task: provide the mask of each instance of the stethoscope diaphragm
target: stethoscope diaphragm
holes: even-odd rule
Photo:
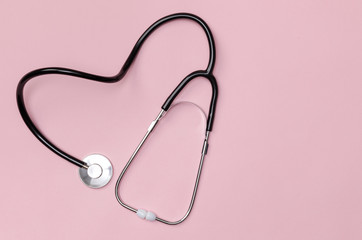
[[[111,163],[108,158],[100,154],[92,154],[83,159],[84,162],[88,164],[88,168],[84,168],[84,167],[79,168],[79,173],[80,177],[83,182],[83,183],[92,188],[100,188],[108,184],[108,183],[111,179],[113,174],[113,169]]]

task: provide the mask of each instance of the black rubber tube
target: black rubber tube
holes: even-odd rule
[[[216,80],[212,73],[215,63],[215,46],[212,34],[206,23],[199,17],[195,15],[187,13],[176,13],[162,18],[151,25],[141,36],[136,43],[120,71],[117,75],[108,77],[96,75],[71,69],[54,67],[48,68],[43,68],[32,71],[25,75],[18,83],[16,94],[17,103],[19,111],[26,125],[38,140],[56,154],[79,167],[87,167],[86,163],[68,154],[56,146],[42,134],[32,121],[26,109],[23,94],[26,83],[33,78],[41,75],[56,74],[67,75],[105,83],[112,83],[120,81],[126,74],[132,64],[145,40],[149,37],[152,32],[162,25],[172,20],[181,19],[188,19],[197,22],[202,28],[206,34],[209,45],[209,61],[206,69],[196,71],[190,74],[185,78],[181,82],[166,100],[162,107],[166,112],[176,97],[191,80],[197,77],[204,77],[210,81],[212,88],[212,97],[209,110],[207,125],[207,131],[211,131],[213,123],[218,93],[218,90]]]

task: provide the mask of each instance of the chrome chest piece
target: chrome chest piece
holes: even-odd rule
[[[111,179],[113,174],[113,169],[110,161],[105,156],[98,154],[93,154],[88,156],[84,159],[82,160],[88,165],[88,169],[83,167],[79,168],[79,173],[80,177],[83,182],[83,183],[92,188],[100,188],[108,184],[108,183]]]

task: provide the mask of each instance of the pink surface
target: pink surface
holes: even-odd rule
[[[261,240],[362,239],[362,14],[362,1],[281,1],[164,1],[18,1],[2,0],[0,4],[0,62],[1,78],[0,99],[1,117],[0,136],[1,156],[0,239],[250,239]],[[113,75],[119,70],[137,39],[152,22],[165,15],[182,11],[192,12],[205,19],[214,33],[217,50],[215,73],[219,84],[220,94],[214,127],[194,209],[189,218],[182,225],[174,226],[142,221],[118,204],[114,197],[114,186],[116,178],[167,96],[187,73],[206,66],[208,55],[206,40],[199,26],[189,21],[177,21],[161,28],[147,41],[127,76],[122,82],[110,85],[84,81],[68,77],[43,77],[33,81],[26,87],[26,99],[30,114],[42,131],[60,147],[78,158],[82,158],[91,153],[101,153],[109,157],[114,166],[115,176],[105,188],[98,190],[89,189],[79,180],[77,168],[61,159],[38,142],[26,127],[19,115],[15,100],[15,89],[18,81],[25,73],[36,68],[51,66],[62,66],[104,75]],[[182,216],[187,208],[199,160],[204,124],[200,110],[189,104],[181,104],[170,111],[126,176],[121,188],[123,199],[132,205],[155,211],[160,216],[174,220]],[[193,82],[176,101],[193,101],[207,111],[211,88],[205,79]]]

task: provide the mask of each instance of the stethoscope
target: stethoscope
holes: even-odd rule
[[[120,81],[126,74],[137,55],[143,43],[152,32],[165,23],[178,19],[188,19],[194,21],[200,25],[204,31],[207,37],[209,45],[209,61],[206,69],[194,71],[185,77],[168,97],[162,106],[160,111],[155,119],[151,123],[146,133],[126,164],[118,178],[115,188],[115,193],[117,200],[122,206],[131,211],[136,213],[140,218],[151,221],[155,220],[170,225],[175,225],[184,221],[189,215],[193,207],[205,156],[207,154],[209,134],[212,130],[218,93],[218,89],[216,80],[212,73],[215,65],[215,46],[212,34],[206,23],[199,17],[195,15],[187,13],[176,13],[162,18],[151,25],[141,36],[136,43],[126,61],[118,74],[114,76],[108,77],[100,76],[71,69],[55,67],[37,69],[26,74],[19,82],[17,88],[17,100],[18,108],[23,119],[27,126],[39,141],[60,157],[79,167],[79,174],[82,181],[88,186],[92,188],[100,188],[106,185],[112,177],[113,173],[112,165],[108,158],[100,154],[93,154],[86,157],[82,160],[77,159],[59,148],[45,137],[39,130],[32,121],[25,107],[23,92],[26,83],[33,78],[41,75],[56,74],[67,75],[105,83],[114,83]],[[208,79],[212,87],[212,94],[207,121],[204,141],[202,146],[201,157],[191,200],[187,212],[182,218],[177,221],[170,221],[157,217],[155,213],[141,209],[137,209],[127,204],[121,199],[118,189],[124,175],[139,151],[147,139],[158,123],[170,108],[174,100],[186,85],[192,80],[199,77]]]

